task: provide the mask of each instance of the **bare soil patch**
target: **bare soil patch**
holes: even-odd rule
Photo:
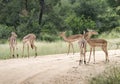
[[[90,78],[95,76],[98,74],[103,72],[106,67],[113,65],[117,63],[120,63],[120,50],[109,50],[109,55],[110,61],[109,63],[105,63],[105,57],[104,52],[100,51],[97,51],[96,54],[96,64],[93,64],[93,60],[91,57],[91,61],[90,63],[85,65],[83,64],[79,66],[78,64],[79,57],[79,53],[75,53],[75,55],[72,55],[70,52],[70,55],[63,54],[51,55],[43,56],[39,56],[35,58],[34,57],[26,58],[13,59],[5,60],[0,60],[0,84],[86,84],[88,83]],[[89,52],[87,54],[87,59],[88,61]]]

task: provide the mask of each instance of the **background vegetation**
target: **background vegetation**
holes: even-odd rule
[[[38,55],[55,54],[62,53],[66,53],[67,51],[67,44],[64,42],[58,41],[60,38],[57,34],[62,31],[67,31],[67,35],[74,34],[82,33],[82,31],[88,29],[86,28],[93,29],[99,32],[100,36],[98,37],[103,38],[115,38],[114,43],[116,42],[115,41],[119,42],[120,34],[119,36],[120,30],[120,0],[4,0],[0,0],[0,43],[6,43],[9,36],[12,31],[16,32],[18,36],[19,40],[21,40],[26,34],[30,33],[34,33],[37,37],[38,40],[42,40],[42,42],[36,42],[36,43],[38,50]],[[115,67],[108,70],[103,74],[99,76],[92,79],[90,84],[119,84],[120,82],[120,73],[119,68]],[[8,43],[6,44],[0,44],[0,50],[1,48],[0,55],[0,59],[6,59],[10,58],[9,46]],[[19,50],[18,48],[19,57],[21,57],[22,51],[22,45],[20,42],[18,45]],[[76,42],[75,46],[75,51],[79,52],[79,49]],[[40,23],[40,16],[41,10],[43,13],[42,18]],[[34,54],[33,50],[30,50],[30,55],[33,56]],[[108,48],[109,49],[111,49],[110,42]],[[113,39],[108,41],[113,43]],[[116,47],[115,44],[112,49]],[[25,52],[25,55],[27,55],[27,52]],[[57,41],[57,42],[53,42],[53,41]],[[43,2],[44,1],[44,4],[42,4]],[[40,9],[43,8],[43,10]]]
[[[0,39],[7,39],[10,34],[11,31],[15,31],[20,39],[24,37],[23,36],[29,33],[33,33],[36,34],[37,38],[41,40],[52,41],[58,40],[59,39],[58,34],[58,32],[63,31],[70,31],[67,33],[73,34],[82,33],[82,31],[88,28],[97,30],[100,34],[107,31],[107,32],[111,32],[113,30],[120,30],[120,0],[0,0]],[[39,24],[39,18],[40,10],[41,6],[40,1],[44,1],[45,5],[44,3],[43,15],[41,24]]]
[[[98,75],[99,76],[94,77],[91,79],[89,84],[119,84],[120,82],[120,73],[119,69],[120,71],[120,66],[115,64],[115,67],[114,65],[106,68],[106,69],[103,73]]]
[[[0,43],[5,43],[7,42],[11,32],[13,31],[17,33],[18,35],[20,42],[22,38],[29,33],[34,33],[37,37],[37,41],[42,40],[39,42],[41,43],[37,42],[37,46],[39,51],[38,55],[52,54],[63,53],[67,52],[67,47],[66,43],[59,41],[60,37],[58,35],[59,32],[63,31],[67,31],[67,35],[81,33],[88,28],[93,29],[99,32],[100,35],[97,37],[104,38],[120,38],[119,31],[120,33],[120,0],[6,0],[0,0]],[[9,48],[8,43],[6,44],[1,44],[0,47],[2,50],[0,53],[1,58],[8,58],[9,52],[5,52],[10,49]],[[42,17],[41,22],[39,21],[40,17],[41,9],[43,6],[43,13]],[[19,50],[20,48],[19,54],[21,54],[22,45],[23,44],[19,43]],[[79,51],[79,49],[76,45],[76,51]],[[32,52],[31,55],[34,55],[34,52]],[[54,44],[53,41],[57,41]],[[47,41],[45,42],[41,42],[42,41]],[[44,5],[43,2],[43,1],[44,1]],[[50,42],[52,43],[47,43]]]

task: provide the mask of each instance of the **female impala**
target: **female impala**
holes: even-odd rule
[[[106,62],[109,62],[109,60],[107,48],[107,41],[103,39],[93,39],[89,38],[93,35],[99,34],[95,31],[91,30],[90,30],[86,33],[85,33],[84,37],[87,42],[90,46],[91,47],[90,50],[90,54],[89,58],[88,63],[90,62],[92,49],[93,49],[94,62],[95,64],[95,47],[101,47],[104,52],[106,56]]]
[[[73,51],[73,55],[74,53],[73,42],[74,42],[80,39],[82,36],[81,34],[73,35],[72,35],[68,37],[66,37],[65,32],[61,32],[60,35],[64,40],[66,43],[67,41],[69,45],[68,48],[68,53],[66,54],[69,54],[70,48],[71,45],[72,47]]]
[[[86,64],[86,52],[87,42],[84,37],[84,33],[83,36],[78,42],[78,44],[80,48],[80,55],[79,66],[83,61],[83,56],[84,58],[84,64]]]
[[[23,38],[23,54],[22,52],[23,55],[21,56],[24,56],[24,49],[25,43],[27,45],[28,53],[28,58],[29,56],[29,44],[33,50],[34,48],[35,50],[35,56],[37,56],[37,48],[34,44],[35,39],[36,41],[36,36],[33,34],[29,34],[24,37]]]
[[[17,34],[15,32],[11,32],[11,34],[10,38],[8,38],[10,49],[10,57],[12,54],[13,59],[15,56],[15,50],[17,53],[17,48],[18,50],[17,46],[17,42],[16,37],[17,39]],[[18,58],[18,53],[17,56]]]

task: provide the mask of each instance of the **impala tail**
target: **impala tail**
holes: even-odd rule
[[[33,44],[31,44],[31,48],[33,49]]]

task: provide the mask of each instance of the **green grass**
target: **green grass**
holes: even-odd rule
[[[119,36],[120,32],[120,27],[117,27],[115,28],[110,31],[105,32],[100,35],[99,34],[99,38],[102,38],[107,39],[105,38],[109,39],[114,38],[115,39],[120,38],[120,34]]]
[[[117,27],[115,28],[110,31],[105,32],[99,35],[98,38],[104,39],[108,41],[108,49],[116,49],[118,44],[120,48],[120,34],[119,36],[120,32],[120,27]]]
[[[50,42],[42,42],[38,41],[40,42],[35,42],[35,44],[37,47],[37,51],[38,55],[45,55],[56,54],[67,53],[68,47],[68,43],[64,42],[64,41]],[[0,50],[1,48],[0,55],[0,59],[9,59],[10,57],[10,53],[9,44],[7,43],[3,44],[0,44]],[[22,57],[22,43],[19,42],[18,45],[18,51],[19,57]],[[79,52],[79,48],[77,42],[74,44],[75,52]],[[34,53],[34,49],[33,51],[30,47],[30,56],[34,56],[35,54]],[[27,46],[25,46],[25,56],[27,56]],[[72,48],[71,51],[72,53]]]
[[[94,77],[90,80],[90,84],[120,84],[120,66],[113,66],[115,65],[111,66],[107,68],[106,69],[103,73],[98,75],[99,76]]]
[[[50,42],[46,42],[42,41],[41,43],[41,41],[36,41],[38,42],[35,42],[36,47],[37,45],[37,51],[38,55],[43,55],[41,56],[45,55],[56,54],[66,53],[67,55],[68,47],[68,43],[63,41]],[[0,51],[1,49],[0,54],[0,59],[9,59],[10,57],[10,53],[9,44],[7,43],[3,44],[0,44]],[[116,48],[116,44],[111,43],[113,40],[113,39],[110,40],[109,38],[108,43],[109,41],[108,48],[109,49],[115,49]],[[20,41],[18,44],[18,51],[19,57],[22,57],[22,44]],[[75,42],[74,45],[75,52],[79,52],[79,47],[77,42]],[[34,49],[33,51],[30,47],[30,56],[34,56],[35,54],[34,53]],[[27,55],[27,45],[25,48],[25,58]],[[114,39],[114,42],[117,41],[115,42],[119,42],[120,40],[120,39]],[[89,45],[87,48],[87,51],[89,51],[90,47],[89,49]],[[96,50],[101,50],[101,48],[96,48]],[[72,52],[72,49],[69,51]]]
[[[37,41],[38,42],[35,42],[36,47],[37,45],[37,49],[38,55],[42,55],[43,57],[43,55],[58,54],[65,53],[67,54],[68,47],[68,43],[67,43],[63,41],[50,42],[46,42],[42,41],[41,43],[41,41]],[[106,39],[108,42],[108,48],[109,50],[114,49],[116,49],[117,45],[120,45],[120,34],[119,36],[120,27],[113,29],[112,31],[108,33],[108,32],[101,34],[98,38]],[[9,59],[10,57],[10,51],[8,41],[7,43],[4,39],[3,43],[5,44],[0,44],[0,59]],[[18,47],[18,51],[19,57],[22,57],[22,44],[19,40]],[[75,45],[74,46],[75,52],[79,52],[79,47],[77,42],[73,44]],[[34,49],[33,51],[30,47],[30,56],[34,56]],[[25,56],[27,56],[27,50],[25,47]],[[96,48],[96,50],[101,50],[101,48]],[[89,49],[91,48],[87,47],[87,51],[89,51]],[[72,53],[72,48],[71,51]],[[113,38],[115,39],[112,39]],[[120,49],[120,46],[119,47]]]

